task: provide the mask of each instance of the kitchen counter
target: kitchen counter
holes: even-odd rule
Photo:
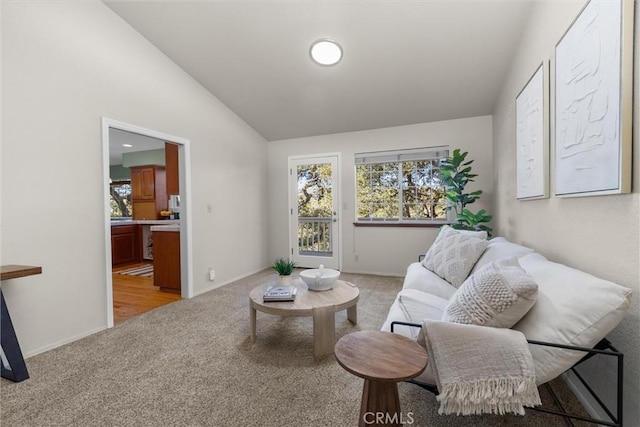
[[[167,225],[152,225],[149,230],[153,233],[154,232],[180,232],[180,225],[178,224],[171,224]]]
[[[181,220],[111,220],[111,226],[132,225],[132,224],[151,225],[179,225]]]

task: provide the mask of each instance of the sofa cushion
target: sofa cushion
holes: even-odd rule
[[[461,286],[450,300],[444,311],[442,320],[451,322],[503,328],[510,328],[520,320],[536,302],[537,286],[531,277],[520,267],[516,258],[506,258],[486,265],[471,275]]]
[[[398,294],[388,314],[386,322],[381,329],[385,331],[390,331],[391,321],[400,321],[414,323],[421,325],[424,319],[437,320],[442,319],[443,311],[449,300],[413,289],[403,289]],[[394,328],[394,332],[416,339],[419,332],[420,328],[416,328],[398,325]]]
[[[461,233],[449,227],[445,227],[439,234],[435,241],[426,254],[422,263],[425,267],[450,283],[455,287],[459,287],[468,276],[472,268],[487,246],[487,240],[477,238],[467,234]]]
[[[538,283],[538,294],[536,303],[521,321],[512,328],[523,332],[528,339],[584,347],[592,347],[608,334],[624,317],[630,306],[631,290],[621,286],[564,265],[551,262],[541,255],[534,252],[519,259],[520,266]],[[536,345],[531,345],[530,349],[535,362],[537,382],[541,384],[551,380],[567,370],[583,357],[585,353]]]
[[[407,269],[406,275],[403,284],[403,289],[414,289],[431,294],[438,297],[448,299],[456,292],[456,288],[454,287],[448,282],[426,268],[420,262],[414,262]]]
[[[533,249],[513,243],[502,237],[495,237],[488,241],[487,247],[472,269],[471,273],[473,273],[484,266],[498,260],[512,257],[519,258],[534,252]]]

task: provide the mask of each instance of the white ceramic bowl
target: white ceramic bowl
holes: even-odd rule
[[[301,279],[307,284],[309,290],[316,291],[323,291],[331,289],[340,275],[340,271],[332,269],[324,268],[323,271],[322,276],[319,276],[320,269],[310,269],[301,271],[300,274]]]

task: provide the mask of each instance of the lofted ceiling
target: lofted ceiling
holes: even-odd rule
[[[109,7],[268,140],[275,140],[379,128],[492,114],[503,78],[507,73],[527,18],[531,2],[522,0],[464,0],[275,1],[271,0],[253,1],[176,1],[102,0]],[[329,67],[318,66],[310,60],[308,52],[311,42],[321,38],[330,38],[339,42],[345,52],[339,65]]]

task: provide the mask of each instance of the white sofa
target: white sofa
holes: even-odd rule
[[[508,241],[500,237],[492,238],[469,274],[473,274],[482,267],[497,260],[515,257],[522,268],[531,276],[538,286],[537,298],[532,308],[511,328],[521,331],[527,339],[581,347],[591,348],[604,338],[624,317],[630,306],[631,293],[629,289],[567,266],[549,261],[545,257],[531,249]],[[424,319],[441,320],[446,306],[458,289],[423,266],[421,262],[414,262],[408,267],[403,286],[390,309],[382,330],[389,332],[393,321],[421,324]],[[530,345],[536,371],[536,380],[538,384],[546,383],[569,369],[584,356],[585,352],[542,346]],[[394,332],[416,339],[419,332],[418,328],[395,325]],[[436,384],[428,369],[416,380],[429,384]]]

